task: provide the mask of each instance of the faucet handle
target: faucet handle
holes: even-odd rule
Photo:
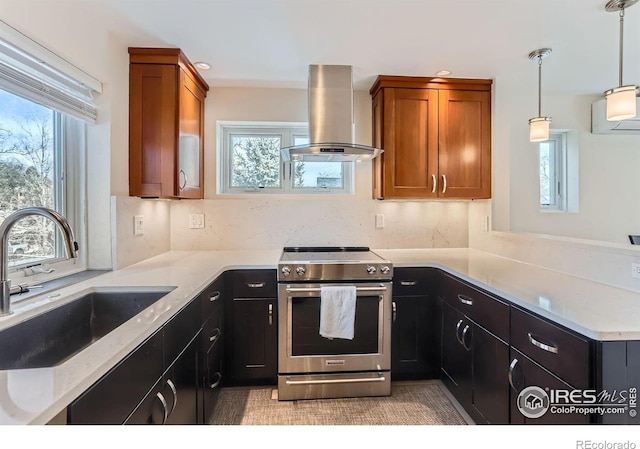
[[[10,287],[10,295],[19,294],[25,293],[30,291],[30,289],[38,288],[42,288],[44,286],[40,285],[30,285],[26,283],[21,283]]]

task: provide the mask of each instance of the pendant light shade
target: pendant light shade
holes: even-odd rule
[[[542,60],[551,54],[551,48],[543,48],[532,51],[529,55],[529,59],[538,61],[538,116],[530,119],[529,121],[530,131],[530,142],[539,142],[549,140],[549,131],[551,119],[550,117],[543,117],[541,113],[541,78]]]
[[[530,142],[538,142],[545,141],[549,139],[549,135],[550,123],[551,121],[549,117],[538,117],[529,119],[530,133]]]
[[[619,86],[605,92],[606,102],[606,119],[612,121],[618,121],[628,119],[636,116],[636,96],[638,92],[638,85],[623,85],[623,43],[624,21],[624,10],[634,4],[639,0],[609,0],[605,6],[606,12],[619,12],[619,27],[620,31],[619,38]]]

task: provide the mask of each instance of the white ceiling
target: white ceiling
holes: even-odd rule
[[[519,77],[536,91],[537,63],[528,59],[528,52],[541,47],[551,47],[554,53],[543,62],[543,88],[546,92],[599,93],[618,84],[618,14],[605,12],[605,0],[192,0],[84,0],[85,4],[98,8],[103,18],[125,36],[129,46],[173,46],[181,48],[191,61],[208,61],[213,67],[203,76],[214,86],[240,85],[305,88],[309,64],[347,64],[353,66],[356,89],[369,89],[377,74],[424,76],[433,76],[438,69],[450,69],[453,76],[486,78]],[[625,59],[624,84],[640,84],[640,4],[627,9],[625,17]]]

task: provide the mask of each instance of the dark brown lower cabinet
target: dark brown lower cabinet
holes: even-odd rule
[[[445,303],[443,304],[442,325],[442,381],[477,424],[509,424],[509,388],[507,370],[509,359],[509,347],[506,343],[475,323],[459,311]]]
[[[232,309],[231,374],[231,384],[236,385],[277,385],[277,298],[232,298]]]
[[[440,337],[440,302],[435,296],[419,295],[417,296],[401,296],[393,297],[392,304],[392,333],[391,368],[393,380],[419,379],[439,379],[440,353],[439,343]]]
[[[511,405],[510,409],[510,420],[512,424],[589,424],[591,419],[589,415],[585,415],[577,413],[553,413],[549,410],[543,415],[537,418],[529,418],[524,416],[520,411],[517,404],[517,400],[518,396],[522,390],[528,387],[533,386],[547,390],[551,389],[556,390],[571,390],[575,389],[511,346],[510,353],[510,380],[510,401]]]

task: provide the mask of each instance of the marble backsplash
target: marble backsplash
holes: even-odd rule
[[[291,199],[266,198],[252,199],[225,199],[171,202],[171,250],[279,249],[285,246],[368,246],[374,248],[411,248],[468,247],[468,202],[377,201],[369,199],[337,198]],[[205,214],[205,229],[188,229],[189,214]],[[384,229],[376,228],[376,214],[384,214]]]

